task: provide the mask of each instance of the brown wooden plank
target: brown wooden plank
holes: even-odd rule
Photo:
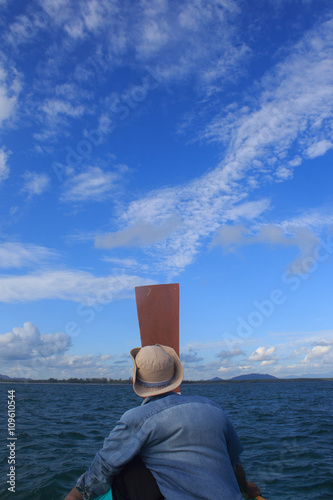
[[[153,345],[157,343],[171,347],[179,354],[179,283],[167,284],[135,287],[135,292],[140,333],[142,346]]]

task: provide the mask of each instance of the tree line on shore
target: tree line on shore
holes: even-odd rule
[[[31,383],[65,383],[88,384],[131,384],[131,378],[127,379],[107,379],[106,377],[100,378],[80,378],[58,379],[54,378],[44,379],[33,379],[11,378],[0,378],[0,382],[8,382]]]

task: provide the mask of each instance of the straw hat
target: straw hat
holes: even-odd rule
[[[174,349],[170,347],[157,344],[153,346],[146,346],[142,348],[133,348],[130,353],[133,361],[133,388],[137,395],[144,397],[152,396],[165,393],[174,390],[181,384],[183,377],[183,368],[180,360]]]

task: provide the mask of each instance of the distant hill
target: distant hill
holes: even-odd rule
[[[32,380],[30,379],[24,378],[12,377],[8,377],[10,376],[0,374],[0,379],[6,380],[17,381],[23,381]]]
[[[272,379],[278,380],[278,378],[274,376],[267,374],[262,374],[252,373],[250,374],[242,375],[228,379],[231,380],[237,381],[246,380],[274,380]]]

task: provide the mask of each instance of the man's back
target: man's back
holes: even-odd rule
[[[233,427],[223,410],[210,400],[196,396],[185,396],[174,393],[146,399],[141,406],[125,413],[105,443],[105,460],[110,460],[110,453],[116,436],[123,441],[122,451],[124,456],[128,455],[130,446],[140,455],[143,461],[153,474],[163,495],[170,500],[181,500],[197,498],[210,500],[222,497],[226,500],[242,500],[233,469],[243,448]],[[121,461],[121,457],[117,455],[117,462]]]

